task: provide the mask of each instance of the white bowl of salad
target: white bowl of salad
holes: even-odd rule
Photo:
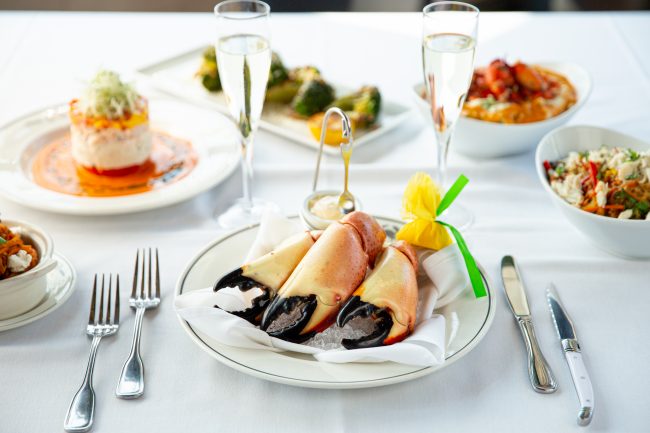
[[[607,251],[620,256],[645,259],[650,259],[650,145],[636,138],[604,128],[592,126],[567,126],[555,130],[547,134],[538,145],[535,160],[540,181],[555,203],[573,225],[598,246]]]

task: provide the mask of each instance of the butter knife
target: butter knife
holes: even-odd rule
[[[508,302],[518,324],[523,336],[527,351],[528,359],[528,372],[531,383],[535,391],[542,393],[551,393],[556,391],[557,387],[557,383],[552,372],[539,347],[534,330],[532,319],[524,287],[519,270],[512,256],[504,256],[501,263],[501,272],[503,285]]]
[[[593,413],[594,397],[593,390],[590,378],[585,367],[573,324],[558,296],[555,286],[551,283],[547,289],[547,299],[553,321],[558,334],[565,357],[569,367],[572,378],[581,406],[577,421],[579,425],[584,426],[588,425],[591,421]]]

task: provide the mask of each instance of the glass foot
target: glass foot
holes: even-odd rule
[[[453,226],[460,231],[466,231],[473,225],[474,221],[474,214],[470,210],[465,207],[461,205],[454,203],[444,212],[440,215],[439,219]]]
[[[225,229],[232,229],[240,227],[249,226],[260,222],[262,215],[267,209],[279,211],[279,207],[274,203],[264,200],[256,198],[252,199],[252,206],[242,198],[235,201],[227,210],[222,213],[216,213],[215,217],[220,226]]]

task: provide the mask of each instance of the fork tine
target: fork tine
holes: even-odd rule
[[[140,299],[144,299],[144,295],[145,277],[145,268],[146,250],[142,248],[142,256],[141,273],[140,278],[141,276],[140,298]]]
[[[119,326],[120,306],[120,295],[119,274],[116,274],[116,284],[115,305],[115,310],[113,322],[112,324],[117,326],[118,324]]]
[[[95,321],[95,309],[96,303],[97,281],[97,275],[96,273],[94,277],[93,290],[91,300],[91,304],[89,318],[88,324],[90,325],[94,325]]]
[[[103,320],[104,316],[103,312],[104,306],[104,274],[102,274],[101,284],[100,299],[100,307],[98,316],[97,321],[98,324],[103,324]]]
[[[156,298],[160,299],[160,278],[159,265],[158,252],[158,248],[155,249],[156,255],[156,281],[155,279],[156,287],[156,292],[155,294]]]
[[[152,277],[151,273],[152,267],[152,252],[151,248],[149,248],[148,253],[148,299],[152,299]]]
[[[105,322],[106,324],[110,324],[111,313],[112,293],[112,274],[109,274],[109,284],[108,288],[107,305],[107,309],[105,318]]]
[[[136,297],[136,291],[138,279],[139,257],[139,250],[137,250],[136,253],[136,257],[134,269],[133,283],[132,288],[131,294],[131,298],[135,299]]]

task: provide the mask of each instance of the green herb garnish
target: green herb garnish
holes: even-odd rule
[[[496,101],[493,95],[488,95],[485,99],[481,104],[481,107],[486,110],[490,109],[492,106],[496,104]]]
[[[555,169],[555,171],[558,176],[562,176],[565,172],[565,166],[563,165],[558,165]]]
[[[6,243],[7,241],[2,237],[0,237],[0,245]]]
[[[584,159],[588,159],[589,155],[589,151],[587,150],[588,151],[579,152],[580,157]]]
[[[632,149],[628,149],[630,148],[626,149],[626,152],[628,156],[629,161],[635,161],[639,159],[640,157],[639,153],[638,153]]]
[[[627,180],[631,180],[639,178],[638,177],[638,173],[635,172],[627,176],[626,177],[625,179]]]

